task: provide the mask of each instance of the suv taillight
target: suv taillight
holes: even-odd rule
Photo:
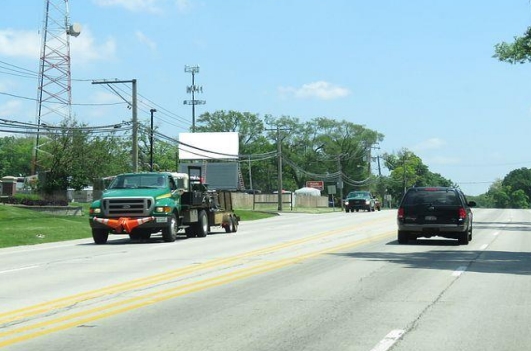
[[[459,219],[462,220],[466,218],[467,214],[466,210],[464,208],[460,207],[459,210]]]
[[[397,218],[400,220],[403,220],[404,218],[404,208],[400,207],[398,210]]]

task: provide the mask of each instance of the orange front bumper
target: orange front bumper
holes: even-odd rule
[[[93,220],[100,223],[105,225],[113,229],[117,233],[122,233],[124,232],[130,234],[133,229],[144,223],[149,222],[155,219],[154,215],[149,217],[138,218],[122,217],[117,219],[113,219],[93,217]]]

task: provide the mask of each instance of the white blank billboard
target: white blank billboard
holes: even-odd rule
[[[207,132],[203,133],[179,133],[179,160],[185,160],[226,159],[237,159],[239,154],[239,140],[237,132]]]

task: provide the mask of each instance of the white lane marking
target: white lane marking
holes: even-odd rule
[[[371,351],[385,351],[390,349],[398,340],[405,332],[404,330],[393,330],[385,336],[375,347],[370,350]]]
[[[485,244],[481,246],[480,249],[481,250],[485,250],[488,246],[488,244]]]
[[[7,270],[0,271],[0,274],[9,273],[24,270],[30,269],[37,268],[40,266],[38,265],[34,265],[30,266],[23,267]]]
[[[462,267],[458,267],[452,274],[454,276],[459,276],[464,272],[465,272],[467,267],[465,266],[460,266]]]
[[[18,254],[23,253],[28,253],[38,251],[46,250],[61,249],[67,247],[73,247],[87,243],[90,243],[85,239],[80,239],[73,243],[71,241],[68,243],[56,245],[51,245],[45,244],[35,245],[28,247],[21,247],[23,246],[4,248],[6,249],[0,249],[0,255]]]

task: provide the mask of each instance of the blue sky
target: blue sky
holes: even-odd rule
[[[149,120],[149,108],[156,108],[155,123],[165,135],[175,136],[190,129],[192,109],[182,103],[191,97],[185,92],[192,76],[184,71],[185,65],[200,65],[195,84],[203,86],[203,93],[196,96],[207,103],[196,108],[196,113],[232,110],[277,116],[288,115],[304,121],[319,117],[327,117],[363,125],[384,134],[385,138],[376,152],[394,152],[407,148],[417,154],[430,169],[459,184],[468,195],[485,193],[492,182],[521,167],[531,167],[531,65],[512,65],[492,59],[494,44],[510,40],[531,25],[531,4],[526,0],[501,1],[497,0],[365,0],[262,0],[258,1],[230,0],[69,0],[70,22],[80,23],[83,29],[79,37],[70,39],[71,50],[73,111],[78,121],[97,126],[131,119],[131,112],[123,105],[100,105],[123,101],[103,86],[90,84],[93,79],[137,79],[140,98],[139,119]],[[44,17],[44,0],[3,0],[0,15],[0,61],[38,73],[41,35]],[[35,122],[37,79],[14,75],[0,68],[0,118],[28,122]]]

